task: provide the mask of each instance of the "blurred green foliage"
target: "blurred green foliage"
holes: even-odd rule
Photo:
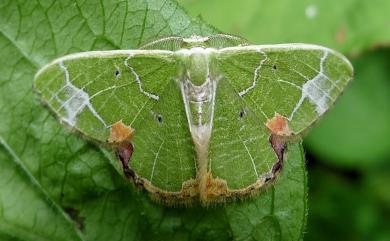
[[[390,240],[390,190],[387,186],[390,181],[390,49],[386,48],[390,42],[390,23],[388,19],[388,13],[390,9],[390,1],[341,0],[336,2],[323,0],[312,1],[306,0],[295,1],[281,0],[276,1],[256,0],[238,1],[228,0],[179,0],[180,4],[194,16],[200,15],[204,20],[225,32],[240,35],[257,44],[271,43],[301,42],[318,44],[333,48],[348,56],[352,60],[355,70],[355,79],[335,106],[313,129],[305,139],[309,170],[309,219],[306,240]]]

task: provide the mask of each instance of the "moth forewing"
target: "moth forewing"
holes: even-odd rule
[[[259,115],[265,118],[264,124],[274,117],[276,113],[286,118],[293,135],[299,135],[323,115],[332,105],[352,78],[353,74],[353,68],[349,61],[341,54],[325,47],[307,44],[281,44],[277,45],[253,45],[241,47],[231,47],[220,50],[219,59],[219,66],[224,75],[243,99],[248,103],[249,107]]]

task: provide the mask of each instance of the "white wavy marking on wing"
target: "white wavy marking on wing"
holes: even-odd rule
[[[310,102],[316,106],[316,112],[320,115],[324,113],[328,108],[327,99],[328,101],[329,96],[325,91],[320,89],[319,86],[323,86],[323,82],[329,78],[324,74],[324,63],[329,53],[327,50],[322,50],[324,51],[323,55],[320,60],[320,69],[317,75],[312,79],[306,82],[301,88],[302,92],[301,97],[295,106],[293,110],[288,119],[291,121],[293,117],[296,112],[301,106],[306,98],[308,98]]]
[[[318,91],[322,92],[323,96],[324,95],[333,102],[335,101],[335,99],[331,97],[328,93],[328,91],[321,88],[321,86],[318,86],[316,82],[312,82],[312,86],[318,89]],[[311,80],[308,77],[301,73],[295,70],[291,70],[296,73],[306,80],[308,82]],[[330,90],[332,90],[334,85],[333,86],[333,81],[332,81],[327,78],[326,78],[331,84],[332,86]],[[299,87],[299,89],[302,89],[302,87]],[[308,95],[309,98],[312,96]]]
[[[66,99],[56,111],[58,112],[62,109],[65,109],[67,115],[61,119],[73,127],[76,124],[77,116],[86,106],[96,118],[107,128],[107,126],[105,122],[102,118],[96,111],[92,105],[91,105],[89,96],[82,88],[80,89],[73,85],[70,79],[69,71],[63,62],[59,62],[59,66],[64,72],[65,79],[66,83],[61,89],[65,93]]]
[[[252,85],[245,89],[240,92],[239,91],[239,95],[242,97],[243,96],[253,89],[256,85],[257,79],[259,75],[260,70],[264,63],[268,58],[268,57],[265,52],[264,52],[261,50],[256,50],[259,51],[264,57],[265,58],[261,60],[258,67],[255,69],[254,74]]]
[[[129,85],[132,83],[125,83],[127,84],[117,85],[113,85],[106,88],[98,91],[90,97],[90,101],[91,100],[96,97],[104,93],[105,92],[115,90]]]
[[[126,58],[124,63],[126,67],[128,67],[134,76],[140,92],[144,94],[146,96],[150,98],[155,100],[159,100],[159,96],[152,93],[150,93],[144,90],[142,84],[141,80],[139,76],[136,72],[133,67],[132,67],[128,64],[128,60],[133,56],[131,55],[127,58]]]

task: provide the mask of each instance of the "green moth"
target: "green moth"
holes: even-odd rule
[[[241,38],[220,34],[206,37],[193,36],[189,38],[169,37],[154,41],[137,50],[92,51],[73,54],[59,58],[40,69],[35,78],[35,88],[49,108],[53,111],[60,121],[95,142],[112,149],[122,164],[124,175],[149,192],[152,198],[169,205],[199,203],[206,205],[247,197],[257,193],[273,182],[282,168],[288,142],[299,141],[303,133],[330,108],[352,78],[353,69],[349,61],[342,55],[330,49],[320,46],[305,44],[251,45]]]

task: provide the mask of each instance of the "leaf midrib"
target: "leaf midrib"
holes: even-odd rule
[[[11,156],[13,161],[17,168],[20,168],[22,171],[28,178],[33,187],[41,193],[45,197],[45,201],[49,202],[51,206],[53,206],[55,211],[58,211],[62,215],[64,219],[69,225],[74,227],[75,232],[79,238],[79,240],[84,240],[79,230],[75,228],[75,227],[71,219],[64,212],[58,205],[56,202],[54,202],[31,173],[28,170],[19,157],[8,144],[0,134],[0,147],[2,146],[7,153]],[[27,234],[32,234],[34,229],[28,231],[24,231],[27,229],[21,227],[17,225],[11,225],[10,223],[2,221],[2,217],[0,217],[0,230],[6,233],[7,228],[11,228],[11,230],[17,230],[17,232],[10,232],[11,235],[15,233],[19,234],[19,232],[27,235],[24,237],[30,237]],[[40,239],[34,238],[36,239],[28,239],[31,240],[47,240],[49,241],[54,239]],[[41,233],[36,237],[42,237]]]

